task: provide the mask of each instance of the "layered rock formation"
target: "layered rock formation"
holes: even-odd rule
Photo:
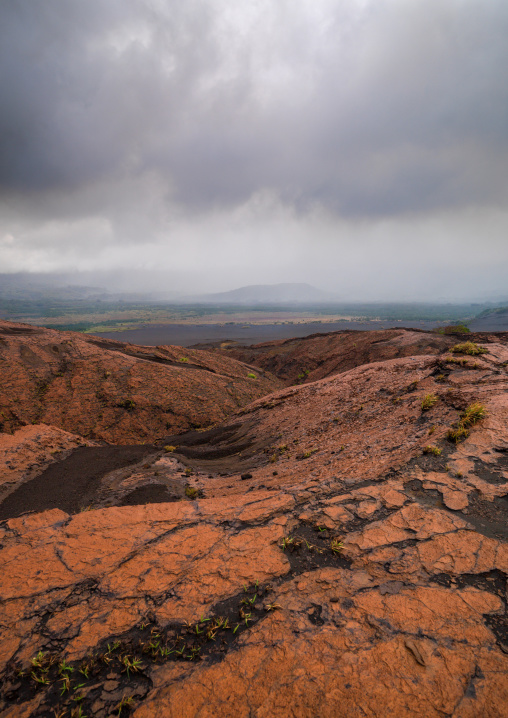
[[[433,355],[441,353],[454,345],[461,339],[461,335],[444,335],[412,329],[390,329],[373,331],[338,331],[285,340],[277,340],[249,346],[241,346],[234,342],[221,344],[220,346],[204,345],[200,346],[263,368],[271,372],[289,384],[302,384],[346,371],[364,364],[396,358],[417,355]],[[496,340],[508,341],[508,332],[498,334],[495,338],[488,334],[470,334],[467,338],[489,343]]]
[[[119,468],[106,469],[87,494],[86,511],[63,511],[58,502],[71,501],[65,490],[49,510],[7,517],[0,526],[1,600],[0,668],[3,678],[2,715],[9,716],[212,716],[399,716],[489,718],[508,715],[507,585],[508,553],[506,523],[508,487],[508,346],[492,337],[481,356],[441,353],[378,361],[301,386],[282,389],[257,400],[212,429],[168,436]],[[72,456],[86,457],[121,447],[82,446],[32,479],[31,494],[61,466],[71,486],[82,481]]]
[[[0,321],[0,429],[10,432],[26,424],[48,424],[88,438],[114,443],[137,443],[151,441],[169,431],[182,431],[192,426],[199,427],[217,423],[237,409],[281,386],[277,379],[235,360],[201,351],[176,347],[141,347],[70,332],[65,332]]]

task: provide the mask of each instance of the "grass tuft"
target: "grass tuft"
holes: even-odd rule
[[[432,454],[436,456],[437,456],[441,455],[442,451],[439,447],[432,445],[426,445],[423,449],[423,453],[426,454]]]
[[[467,407],[461,415],[460,421],[461,425],[467,428],[468,427],[472,426],[482,419],[486,417],[487,413],[485,408],[480,402],[475,402]]]
[[[455,443],[466,439],[469,435],[469,428],[474,425],[479,421],[487,416],[487,412],[484,406],[480,402],[475,402],[467,407],[461,414],[457,425],[448,430],[447,437],[449,440]]]
[[[439,398],[436,394],[426,394],[422,400],[421,407],[422,411],[427,411],[431,409],[438,402]]]
[[[188,485],[185,489],[185,495],[189,498],[193,500],[197,498],[199,493],[199,491],[193,487],[192,487]]]
[[[488,353],[487,349],[478,345],[473,342],[469,341],[464,343],[458,344],[451,348],[450,351],[457,354],[465,354],[474,356]]]

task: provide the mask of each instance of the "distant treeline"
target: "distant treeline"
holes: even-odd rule
[[[349,317],[360,321],[378,319],[386,321],[428,321],[456,323],[469,321],[478,316],[490,312],[503,312],[507,309],[492,304],[372,303],[311,304],[290,305],[272,304],[247,306],[242,304],[178,304],[166,302],[150,302],[109,299],[84,298],[74,299],[68,297],[60,298],[52,296],[43,298],[0,298],[0,316],[19,321],[47,318],[63,320],[53,323],[61,328],[83,331],[97,324],[112,326],[131,322],[150,321],[150,315],[157,321],[169,320],[175,323],[184,319],[199,319],[213,314],[236,315],[288,312],[294,319],[295,314],[303,316],[326,317],[337,315]],[[90,320],[68,321],[72,315],[90,315]],[[113,313],[117,314],[115,318],[107,317]],[[120,311],[123,318],[117,317]]]

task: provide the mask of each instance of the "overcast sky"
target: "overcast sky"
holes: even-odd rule
[[[168,0],[0,0],[0,271],[114,270],[132,286],[137,271],[145,289],[147,270],[157,270],[155,285],[179,291],[230,289],[244,284],[305,281],[352,299],[459,299],[508,293],[508,2],[504,0]]]

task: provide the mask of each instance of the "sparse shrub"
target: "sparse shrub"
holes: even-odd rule
[[[470,330],[465,324],[461,323],[456,325],[449,325],[442,327],[437,330],[437,333],[446,335],[453,334],[465,334],[470,333]]]
[[[478,345],[473,342],[469,341],[464,343],[458,344],[451,348],[450,351],[453,353],[461,354],[465,354],[474,356],[488,353],[487,349]]]
[[[459,359],[451,357],[447,357],[446,356],[445,361],[447,364],[451,364],[463,366],[468,366],[468,363],[466,359]]]
[[[332,538],[330,547],[333,553],[337,554],[341,552],[343,548],[344,545],[342,541],[338,538]]]
[[[448,430],[447,434],[447,438],[454,443],[464,440],[469,436],[469,428],[485,417],[487,414],[485,407],[479,402],[475,402],[467,407],[460,416],[457,426]]]
[[[469,436],[469,432],[466,428],[459,424],[457,427],[449,429],[447,433],[447,439],[455,443],[464,440]]]
[[[197,498],[199,493],[197,489],[188,485],[187,485],[185,489],[185,495],[189,498],[193,500]]]
[[[424,455],[425,454],[431,454],[437,456],[441,455],[442,451],[439,447],[431,445],[426,445],[423,450]]]
[[[431,409],[438,402],[439,398],[436,394],[426,394],[422,400],[421,407],[422,411],[427,411]]]
[[[126,409],[128,411],[132,411],[134,410],[136,406],[134,401],[130,399],[127,399],[119,404],[119,407],[122,408]]]
[[[303,383],[308,376],[310,372],[310,370],[308,369],[304,369],[297,377],[297,383]]]
[[[176,451],[177,447],[175,446],[170,445],[166,445],[165,447],[164,445],[164,451],[167,453],[171,453],[175,451]]]
[[[485,417],[487,414],[485,407],[481,403],[475,402],[467,407],[461,415],[460,420],[460,424],[465,427],[469,427],[472,426]]]
[[[186,357],[182,357],[178,360],[182,363],[188,363],[189,361],[190,360]]]

